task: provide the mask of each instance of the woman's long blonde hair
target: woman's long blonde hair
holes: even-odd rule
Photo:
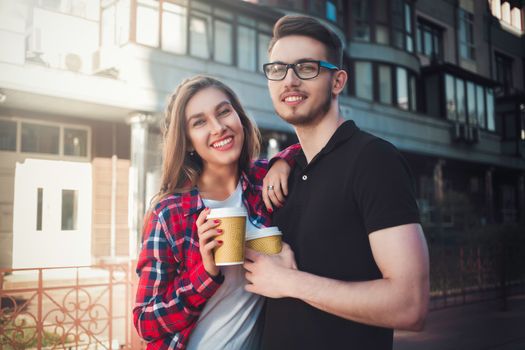
[[[258,157],[260,149],[260,132],[248,117],[237,96],[230,88],[220,81],[211,77],[199,75],[182,81],[173,94],[169,97],[163,124],[161,129],[163,133],[163,160],[160,191],[153,197],[150,209],[154,207],[161,199],[173,193],[187,192],[195,186],[203,169],[202,160],[195,151],[190,154],[189,149],[191,145],[187,135],[187,126],[185,113],[186,107],[191,98],[203,89],[214,88],[223,92],[227,97],[240,118],[244,134],[244,142],[239,159],[239,171],[247,171],[253,159]]]

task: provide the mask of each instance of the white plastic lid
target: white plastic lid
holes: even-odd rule
[[[226,207],[228,208],[223,208],[211,209],[210,213],[208,214],[207,219],[223,218],[232,217],[246,217],[247,215],[247,211],[245,208],[241,207]]]
[[[251,240],[260,238],[265,237],[277,235],[282,235],[282,234],[277,226],[271,226],[273,227],[262,228],[249,232],[246,235],[246,240]]]

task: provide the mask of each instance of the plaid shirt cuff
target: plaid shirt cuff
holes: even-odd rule
[[[209,275],[205,269],[203,264],[201,262],[194,271],[191,272],[189,277],[195,291],[203,298],[202,302],[206,301],[207,299],[211,298],[223,282],[224,281],[224,277],[221,272],[218,276],[213,277]]]
[[[286,161],[291,168],[295,167],[295,156],[296,156],[302,151],[301,146],[299,143],[292,145],[278,153],[270,160],[268,165],[268,169],[270,169],[277,160],[282,159]]]

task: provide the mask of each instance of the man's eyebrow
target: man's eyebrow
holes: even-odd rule
[[[309,61],[319,61],[318,59],[310,58],[306,57],[308,58],[301,58],[294,61],[293,63],[301,63]],[[287,62],[279,61],[272,61],[274,62],[269,62],[271,63],[284,64],[288,64]]]

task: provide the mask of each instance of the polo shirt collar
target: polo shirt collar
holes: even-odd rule
[[[321,150],[312,160],[310,164],[314,162],[319,158],[324,155],[329,153],[336,148],[336,147],[350,139],[355,132],[359,130],[354,121],[352,120],[347,120],[340,125],[336,130],[325,146]],[[308,165],[303,150],[301,150],[295,157],[296,162],[303,168],[304,168]]]

